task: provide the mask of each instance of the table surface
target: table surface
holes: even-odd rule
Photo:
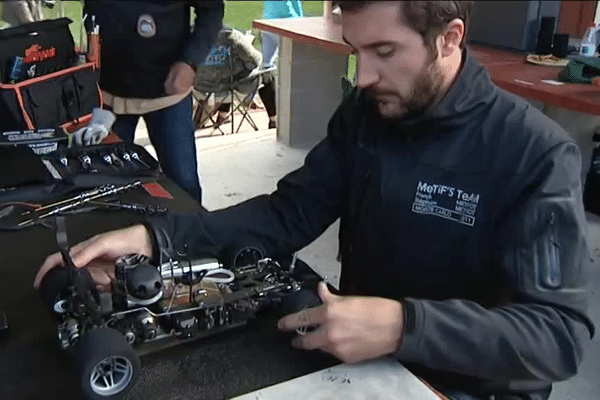
[[[305,17],[301,18],[273,19],[254,20],[253,23],[254,28],[274,33],[308,45],[319,47],[334,52],[344,54],[350,54],[353,50],[342,40],[342,29],[341,24],[333,22],[333,20],[320,17]]]
[[[542,80],[558,80],[558,73],[562,67],[552,67],[535,65],[526,61],[526,54],[479,45],[469,45],[475,58],[487,69],[492,80],[499,87],[510,92],[531,100],[541,101],[546,104],[587,114],[600,115],[600,88],[587,84],[566,83],[561,85],[552,85]],[[351,48],[343,41],[341,25],[320,17],[262,20],[253,21],[253,27],[278,34],[304,44],[320,47],[335,52],[343,54],[350,54]]]

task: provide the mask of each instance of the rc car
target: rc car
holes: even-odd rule
[[[262,310],[286,302],[289,311],[296,311],[318,302],[314,288],[319,277],[304,262],[296,272],[296,258],[285,268],[277,261],[266,257],[255,247],[245,247],[236,252],[227,268],[216,258],[190,260],[184,258],[168,260],[156,266],[145,256],[134,254],[121,257],[115,262],[115,277],[112,281],[110,291],[98,291],[88,271],[74,266],[67,250],[61,250],[66,267],[57,267],[48,272],[42,281],[40,289],[43,299],[57,323],[59,346],[73,354],[81,388],[89,399],[121,399],[135,382],[140,368],[140,355],[161,347],[160,343],[171,343],[181,340],[203,337],[246,324]]]

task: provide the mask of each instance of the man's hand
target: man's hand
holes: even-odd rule
[[[168,95],[172,95],[186,92],[193,86],[195,77],[195,71],[191,66],[183,62],[176,62],[171,68],[165,82],[165,90]]]
[[[114,275],[114,265],[117,258],[129,254],[140,254],[152,257],[152,249],[151,236],[144,225],[136,225],[131,227],[101,234],[80,243],[71,248],[70,253],[75,266],[88,268],[96,285],[101,288],[108,286]],[[61,253],[55,253],[48,257],[39,270],[34,281],[34,287],[38,289],[42,279],[49,270],[63,264]]]
[[[403,329],[403,308],[400,302],[383,298],[371,297],[338,296],[330,293],[326,285],[322,281],[317,289],[323,305],[286,316],[278,321],[278,328],[285,331],[292,331],[303,326],[319,326],[315,331],[296,338],[291,342],[294,347],[310,350],[319,349],[335,356],[346,363],[354,363],[387,355],[397,350],[401,340]]]

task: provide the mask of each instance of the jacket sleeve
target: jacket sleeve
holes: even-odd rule
[[[224,5],[223,0],[210,0],[206,1],[195,1],[191,2],[194,8],[196,16],[195,18],[194,29],[190,37],[189,41],[184,48],[182,57],[182,61],[189,62],[197,66],[201,64],[208,54],[212,44],[217,40],[218,34],[222,27],[222,22],[224,14]]]
[[[581,199],[580,176],[581,162],[578,148],[573,143],[561,143],[548,151],[523,180],[527,182],[516,205],[510,208],[499,221],[495,236],[496,253],[493,267],[505,281],[498,284],[509,288],[507,300],[491,308],[469,301],[456,299],[441,301],[405,299],[406,323],[405,333],[397,354],[401,361],[417,363],[428,367],[487,379],[532,380],[549,382],[563,380],[576,373],[584,350],[594,333],[593,324],[586,315],[588,292],[586,286],[591,257],[586,243],[587,227]]]
[[[190,256],[219,256],[223,247],[232,243],[246,240],[253,245],[260,246],[267,254],[292,253],[308,245],[322,233],[340,216],[342,204],[342,180],[344,172],[342,133],[344,129],[339,110],[329,123],[327,137],[323,140],[308,154],[302,167],[288,174],[278,182],[276,191],[268,195],[261,195],[231,207],[210,212],[205,210],[195,214],[185,213],[172,213],[165,218],[157,219],[150,223],[154,237],[166,235],[171,238],[174,250],[187,248]]]

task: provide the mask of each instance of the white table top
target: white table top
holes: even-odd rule
[[[398,362],[390,358],[384,358],[376,360],[352,365],[342,364],[253,392],[237,397],[232,400],[330,400],[334,399],[353,400],[440,400],[439,396],[414,375]]]

